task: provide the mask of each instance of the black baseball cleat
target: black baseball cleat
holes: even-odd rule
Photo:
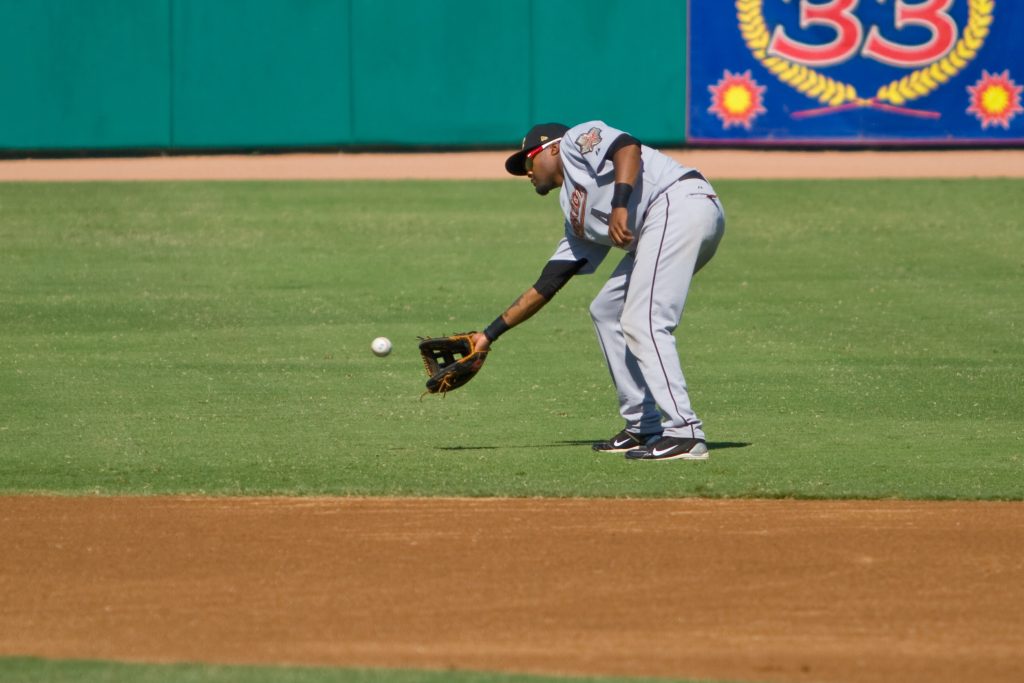
[[[623,430],[607,441],[596,443],[592,445],[592,449],[597,452],[606,453],[623,453],[643,446],[652,440],[659,438],[660,434],[639,435],[625,430]]]
[[[656,461],[681,459],[688,460],[707,460],[709,456],[709,451],[705,442],[699,439],[665,436],[647,445],[632,449],[626,452],[625,458],[632,460],[645,460]]]

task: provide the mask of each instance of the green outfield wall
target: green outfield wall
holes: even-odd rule
[[[577,121],[601,117],[654,143],[682,143],[685,129],[686,5],[680,0],[547,0],[181,0],[0,0],[0,151],[32,151],[419,146],[495,146],[516,144],[531,122],[545,120]]]

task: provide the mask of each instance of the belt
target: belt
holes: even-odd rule
[[[679,177],[677,180],[665,187],[651,198],[651,204],[677,183],[683,181],[696,179],[709,183],[706,179],[698,170],[692,169]],[[646,220],[647,214],[650,210],[650,204],[641,221]],[[708,195],[708,197],[714,199],[717,195]]]

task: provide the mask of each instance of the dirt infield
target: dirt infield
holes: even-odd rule
[[[1024,506],[1009,503],[835,502],[666,500],[48,498],[0,497],[0,598],[0,654],[161,662],[276,663],[787,681],[1021,681],[1024,660]]]
[[[368,154],[338,153],[192,157],[164,157],[46,160],[0,160],[0,181],[174,180],[206,180],[395,179],[510,179],[502,166],[508,152],[469,152],[437,154],[422,153]],[[668,152],[685,165],[700,168],[710,179],[749,178],[858,178],[903,177],[945,178],[978,177],[1024,177],[1024,149],[993,150],[800,152],[693,149]]]

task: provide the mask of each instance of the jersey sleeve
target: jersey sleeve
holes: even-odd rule
[[[610,249],[609,246],[583,240],[576,237],[572,232],[571,226],[567,225],[567,233],[558,244],[553,255],[549,258],[549,262],[558,261],[577,261],[586,260],[586,264],[576,273],[581,275],[594,273],[602,262]]]
[[[565,134],[560,148],[563,154],[567,154],[567,160],[579,168],[585,168],[592,176],[599,176],[606,172],[607,153],[609,148],[618,137],[625,133],[620,130],[612,127],[602,121],[595,120],[578,125],[572,128]]]

